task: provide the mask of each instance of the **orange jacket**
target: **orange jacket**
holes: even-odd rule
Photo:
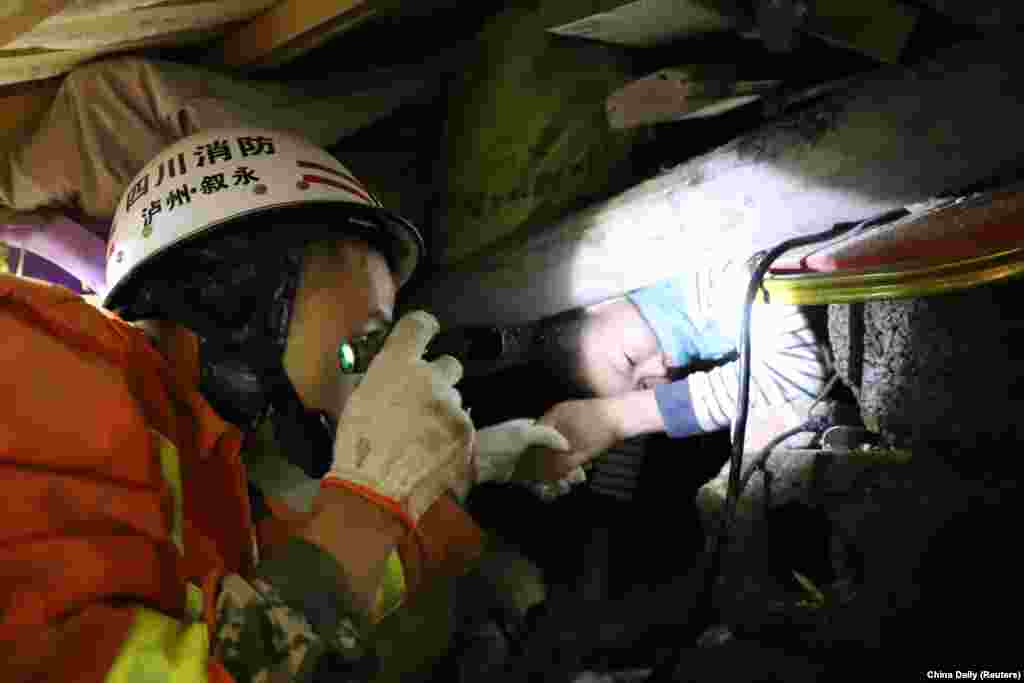
[[[5,663],[5,680],[103,680],[126,659],[126,650],[147,637],[137,632],[143,623],[178,638],[178,651],[201,648],[214,626],[218,578],[227,572],[244,574],[252,567],[257,536],[251,523],[245,473],[240,456],[242,433],[219,417],[199,393],[198,345],[193,334],[176,334],[162,356],[141,331],[113,315],[94,308],[65,288],[0,274],[0,497],[4,501],[0,527],[0,660]],[[410,593],[436,572],[457,571],[480,552],[480,531],[460,508],[444,498],[421,519],[425,550],[406,538],[400,549]],[[208,680],[231,680],[213,660],[201,663]],[[269,541],[274,533],[259,534]]]

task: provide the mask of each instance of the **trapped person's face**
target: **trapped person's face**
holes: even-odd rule
[[[635,305],[627,299],[618,299],[589,309],[580,340],[579,369],[584,386],[598,396],[612,396],[636,390],[648,389],[669,381],[669,360],[662,351],[654,332]]]

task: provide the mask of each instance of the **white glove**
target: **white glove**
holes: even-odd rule
[[[332,467],[325,477],[325,483],[336,481],[367,498],[393,507],[411,526],[415,526],[422,514],[445,492],[471,477],[470,460],[474,437],[473,425],[454,386],[462,377],[462,365],[452,356],[443,356],[431,362],[421,359],[425,349],[440,327],[436,318],[423,311],[414,311],[401,318],[370,365],[363,380],[350,397],[339,420]]]
[[[473,460],[475,467],[475,483],[492,482],[505,483],[512,479],[520,458],[528,448],[537,446],[565,452],[570,450],[571,446],[566,438],[554,428],[547,425],[539,425],[536,420],[523,418],[511,420],[479,430]],[[551,500],[569,491],[573,485],[587,480],[582,467],[576,467],[568,476],[556,482],[531,482],[524,484],[543,500]],[[463,500],[469,487],[455,492]]]
[[[539,446],[561,451],[569,451],[570,445],[566,438],[555,429],[549,426],[536,424],[536,419],[523,419],[511,420],[479,430],[474,455],[477,483],[490,482],[506,483],[511,479],[521,456],[529,447]]]

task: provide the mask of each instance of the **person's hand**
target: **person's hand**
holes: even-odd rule
[[[520,459],[515,478],[526,481],[541,481],[552,482],[564,479],[576,468],[604,453],[622,439],[611,399],[595,399],[567,401],[555,405],[539,420],[539,424],[553,427],[569,441],[570,449],[567,453],[547,448],[532,448]]]
[[[443,356],[431,362],[421,359],[426,347],[439,330],[439,322],[423,310],[402,316],[369,367],[364,378],[347,402],[339,420],[332,467],[325,477],[325,483],[335,482],[373,501],[394,509],[412,526],[439,497],[472,476],[470,458],[475,433],[473,425],[454,386],[462,377],[462,365],[452,356]]]
[[[543,447],[551,450],[565,452],[570,448],[569,442],[555,429],[549,426],[539,425],[536,420],[524,418],[510,420],[482,429],[478,431],[472,459],[474,472],[473,480],[465,483],[454,491],[460,500],[464,500],[469,490],[471,484],[487,482],[505,483],[511,480],[522,455],[531,447]]]
[[[524,482],[525,486],[539,498],[546,502],[550,502],[568,493],[575,485],[583,483],[587,481],[587,476],[582,466],[577,466],[565,477],[553,482],[544,481]]]

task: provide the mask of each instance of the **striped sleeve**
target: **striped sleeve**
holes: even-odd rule
[[[766,408],[777,407],[800,399],[816,397],[823,387],[826,379],[826,367],[823,352],[804,314],[797,306],[767,305],[754,305],[751,322],[751,343],[750,412],[755,413]],[[694,373],[687,377],[693,414],[701,431],[710,431],[730,427],[736,415],[740,364],[738,360],[705,372]]]
[[[667,282],[629,295],[654,330],[662,350],[683,367],[691,360],[719,361],[737,350],[743,308],[751,273],[749,263],[733,258],[713,259],[708,264],[695,267]],[[824,354],[803,310],[795,305],[755,304],[751,314],[751,364],[750,409],[752,418],[761,410],[783,406],[800,399],[816,397],[824,384],[826,372]],[[708,371],[691,372],[685,379],[655,387],[655,397],[668,434],[677,438],[731,427],[735,417],[739,385],[739,362],[732,361]]]

